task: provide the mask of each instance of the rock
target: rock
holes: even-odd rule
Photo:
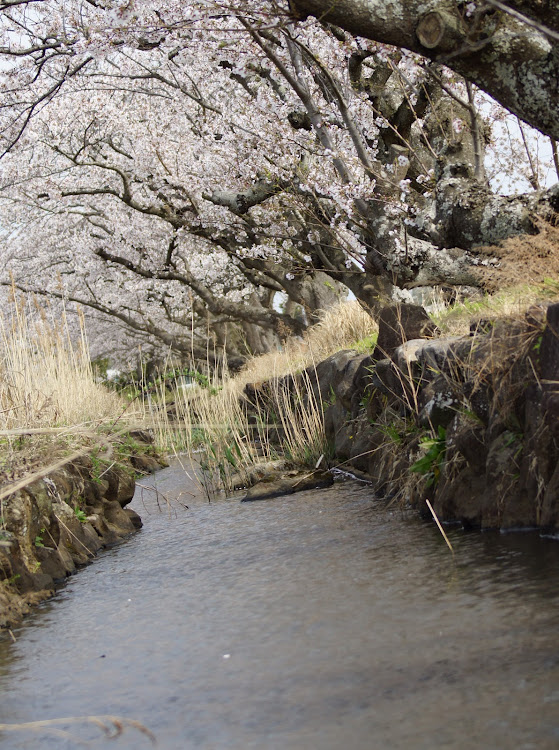
[[[64,502],[55,502],[53,506],[55,516],[60,526],[60,536],[58,548],[64,548],[69,551],[75,563],[81,565],[86,564],[103,545],[98,535],[90,523],[80,523],[71,507]]]
[[[72,556],[71,552],[62,545],[58,545],[57,549],[63,564],[67,575],[73,573],[76,569],[76,564]]]
[[[288,462],[284,459],[272,461],[264,461],[261,463],[246,467],[242,473],[237,473],[231,476],[229,480],[229,485],[236,490],[245,489],[268,477],[270,479],[288,470]]]
[[[103,514],[95,514],[90,517],[90,523],[99,538],[102,542],[103,546],[109,547],[114,545],[123,539],[123,533],[118,533],[112,524],[108,523]],[[124,508],[122,512],[126,512],[128,509]]]
[[[490,332],[494,326],[495,322],[493,319],[485,318],[478,318],[470,322],[470,337],[486,334]]]
[[[145,454],[139,454],[130,458],[132,465],[136,470],[147,474],[157,472],[161,467],[160,463],[153,457]]]
[[[356,436],[352,443],[349,457],[351,466],[367,474],[371,461],[371,457],[382,443],[386,440],[386,436],[378,430],[367,429],[363,420],[360,425],[356,430]]]
[[[14,579],[14,584],[0,586],[0,627],[16,625],[29,608],[29,603],[42,601],[53,592],[54,585],[80,566],[88,563],[101,547],[117,543],[140,527],[141,521],[136,513],[121,508],[133,494],[134,483],[129,462],[127,469],[116,464],[105,475],[97,476],[99,465],[85,456],[58,469],[49,476],[31,483],[25,488],[15,492],[3,501],[3,527],[0,531],[0,581]],[[150,471],[160,467],[152,457],[148,457]],[[147,468],[148,464],[140,459],[141,465]],[[74,508],[81,511],[79,519]],[[87,516],[85,521],[83,514],[84,508]]]
[[[131,472],[126,470],[125,466],[115,464],[105,471],[103,477],[108,481],[108,486],[104,497],[109,500],[116,500],[123,508],[132,500],[135,490],[135,479]]]
[[[247,502],[271,499],[285,495],[289,495],[294,493],[293,485],[290,480],[285,479],[266,482],[266,481],[259,482],[248,490],[246,495],[240,502]]]
[[[340,402],[336,402],[327,406],[324,413],[324,424],[326,440],[333,445],[336,440],[336,435],[343,425],[347,422],[349,415]]]
[[[94,481],[88,478],[83,480],[83,488],[82,497],[87,508],[91,508],[93,510],[98,507],[101,502],[104,493],[108,487],[108,482],[104,481]]]
[[[391,359],[387,358],[386,359],[378,360],[371,374],[370,387],[375,390],[378,390],[387,395],[393,395],[400,390],[400,383],[394,363]]]
[[[49,491],[48,485],[43,481],[36,481],[26,487],[26,491],[32,498],[36,507],[40,517],[49,516],[52,509],[52,495]]]
[[[17,543],[15,534],[14,534],[6,529],[0,529],[0,554],[3,552],[8,553]]]
[[[474,527],[513,527],[538,523],[551,530],[559,529],[559,385],[559,305],[537,306],[527,312],[524,319],[496,320],[489,326],[474,324],[471,336],[428,339],[434,328],[421,307],[398,305],[382,310],[378,345],[372,357],[349,351],[339,352],[306,372],[315,392],[323,395],[326,437],[338,460],[356,465],[372,478],[375,492],[401,496],[425,513],[425,496],[434,502],[439,519]],[[446,427],[446,461],[437,483],[426,489],[425,483],[410,481],[410,468],[418,454],[420,438],[433,428]],[[282,475],[280,485],[255,488],[253,497],[269,497],[294,491],[290,478]],[[300,375],[283,380],[286,387],[301,383]]]
[[[70,471],[69,467],[64,467],[51,473],[44,481],[51,488],[51,495],[59,497],[69,497],[75,489],[74,482],[74,476]]]
[[[334,482],[334,477],[330,472],[326,471],[315,470],[298,478],[296,478],[292,485],[294,492],[299,492],[314,489],[318,489],[330,487]]]
[[[543,528],[552,531],[559,529],[559,461],[545,491],[541,509],[539,522]]]
[[[69,572],[67,562],[58,549],[48,547],[36,548],[35,555],[40,565],[40,569],[44,574],[49,576],[51,580],[51,587],[55,584],[60,582],[65,579]]]
[[[546,326],[547,312],[550,303],[538,303],[530,306],[525,313],[525,319],[529,326],[538,329],[542,329]]]
[[[458,369],[463,370],[467,365],[471,356],[472,349],[476,346],[477,341],[477,337],[448,337],[449,343],[446,354],[446,358],[442,364],[451,364],[454,372]],[[432,342],[435,343],[436,339]]]
[[[483,515],[482,502],[486,481],[485,474],[476,467],[474,468],[467,466],[458,475],[446,480],[437,491],[433,504],[435,512],[440,521],[461,523],[464,528],[481,528]]]
[[[136,430],[131,430],[128,434],[132,439],[138,442],[150,445],[154,443],[154,439],[152,435],[148,432],[144,430],[138,429],[134,429]]]
[[[379,333],[376,346],[373,355],[373,359],[381,359],[391,357],[395,350],[403,343],[409,340],[431,337],[437,330],[435,325],[422,306],[413,304],[395,304],[381,309],[379,316]]]
[[[350,359],[343,370],[341,379],[333,387],[334,393],[347,411],[351,411],[352,407],[353,398],[356,388],[355,379],[361,364],[366,360],[371,361],[370,355],[363,354],[357,355]]]
[[[353,393],[350,398],[351,412],[352,417],[356,417],[364,404],[366,404],[372,395],[373,389],[371,384],[372,374],[375,368],[375,362],[371,355],[365,355],[360,361],[353,377]]]
[[[456,390],[443,375],[438,375],[435,380],[427,384],[421,391],[418,399],[419,413],[418,420],[420,425],[427,428],[432,428],[436,430],[439,426],[446,428],[452,421],[461,405],[461,400],[456,394]]]
[[[458,369],[459,365],[463,362],[471,349],[473,339],[461,337],[447,337],[445,338],[426,340],[418,350],[416,356],[424,371],[439,373],[451,374],[453,369]]]
[[[463,383],[462,388],[463,399],[473,414],[486,425],[489,423],[493,393],[489,384],[481,379],[474,378]]]
[[[407,377],[411,376],[414,364],[418,362],[419,353],[427,343],[425,339],[413,339],[403,342],[393,353],[392,358],[401,372]]]
[[[487,448],[485,442],[485,428],[483,424],[471,417],[460,413],[455,415],[454,419],[448,425],[446,434],[447,450],[447,459],[450,460],[455,450],[463,456],[471,467],[477,469],[483,473],[485,469],[485,464],[487,456]]]
[[[328,471],[322,471],[319,469],[315,469],[315,471],[305,475],[301,479],[297,480],[293,486],[294,492],[302,492],[305,490],[319,490],[331,487],[334,483],[334,475]]]
[[[124,508],[124,512],[128,517],[132,524],[135,529],[137,530],[143,527],[143,523],[138,513],[133,510],[129,508]]]
[[[340,350],[316,365],[316,367],[307,368],[306,372],[311,383],[316,384],[317,379],[319,385],[321,398],[323,402],[329,402],[333,396],[337,399],[337,387],[344,379],[346,375],[348,365],[358,357],[362,359],[365,355],[358,355],[354,350]]]
[[[542,383],[542,410],[545,415],[546,422],[555,438],[559,440],[559,303],[548,306],[547,312],[547,324],[541,339],[539,355],[539,371]]]
[[[482,509],[482,528],[500,528],[503,522],[506,506],[511,504],[511,500],[517,488],[520,467],[519,458],[522,448],[522,443],[520,436],[506,429],[490,442],[487,455],[485,475],[486,479],[484,487],[480,494]],[[505,515],[508,519],[507,526],[519,527],[528,523],[523,524],[518,517],[511,523],[511,512]]]
[[[134,528],[129,514],[121,506],[117,501],[105,501],[104,506],[104,515],[107,522],[119,537],[123,538],[131,533]]]
[[[337,427],[334,439],[334,452],[338,460],[347,460],[351,455],[356,434],[356,430],[352,421],[345,420],[337,425]]]
[[[271,499],[281,496],[288,495],[307,490],[329,487],[333,484],[334,479],[332,473],[325,471],[316,470],[296,476],[277,480],[260,482],[249,489],[245,497],[240,502],[248,502]]]

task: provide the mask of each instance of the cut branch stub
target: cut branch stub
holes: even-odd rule
[[[424,15],[420,20],[416,28],[416,34],[420,43],[424,48],[432,50],[439,49],[442,51],[450,51],[456,49],[457,44],[465,42],[465,36],[461,18],[448,12],[442,11],[431,11]]]

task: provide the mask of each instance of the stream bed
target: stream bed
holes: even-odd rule
[[[111,714],[140,722],[153,733],[161,750],[431,750],[435,748],[521,750],[559,748],[559,542],[529,533],[508,534],[448,532],[456,553],[453,559],[436,527],[375,499],[367,485],[351,482],[252,504],[229,499],[208,503],[180,466],[174,465],[141,482],[132,505],[142,516],[145,528],[118,547],[104,552],[67,582],[55,598],[36,609],[20,627],[0,638],[0,723],[20,723],[47,719]],[[96,726],[78,724],[66,727],[71,739],[44,731],[0,732],[1,749],[63,750],[82,746],[77,739],[90,742],[89,748],[151,748],[150,738],[130,726],[116,739],[105,738]],[[163,497],[180,501],[167,506]],[[146,488],[155,484],[162,496]]]

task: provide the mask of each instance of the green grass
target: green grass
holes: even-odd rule
[[[469,333],[470,320],[479,318],[497,319],[522,315],[530,305],[546,301],[553,301],[559,299],[559,281],[548,278],[540,285],[521,285],[501,291],[495,294],[467,300],[450,306],[431,316],[443,335],[460,335]]]
[[[367,353],[372,352],[376,345],[378,337],[378,332],[375,331],[353,343],[348,348],[353,349],[360,353]]]

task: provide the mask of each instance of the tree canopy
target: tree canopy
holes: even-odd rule
[[[4,284],[80,303],[114,325],[103,329],[199,358],[208,356],[208,337],[231,357],[268,350],[288,334],[300,334],[319,312],[349,290],[374,314],[389,298],[408,299],[420,287],[482,287],[485,269],[499,262],[486,248],[516,235],[537,236],[559,208],[559,196],[550,179],[555,136],[557,77],[550,78],[557,57],[556,14],[530,13],[530,3],[460,3],[336,2],[324,14],[319,3],[110,2],[42,0],[2,3],[3,104],[0,114],[0,136],[3,149],[0,201]],[[508,113],[482,92],[489,93],[515,114]],[[526,94],[529,77],[537,109]],[[508,84],[496,85],[499,70]],[[537,153],[548,147],[548,163]],[[507,195],[497,191],[507,181]]]

